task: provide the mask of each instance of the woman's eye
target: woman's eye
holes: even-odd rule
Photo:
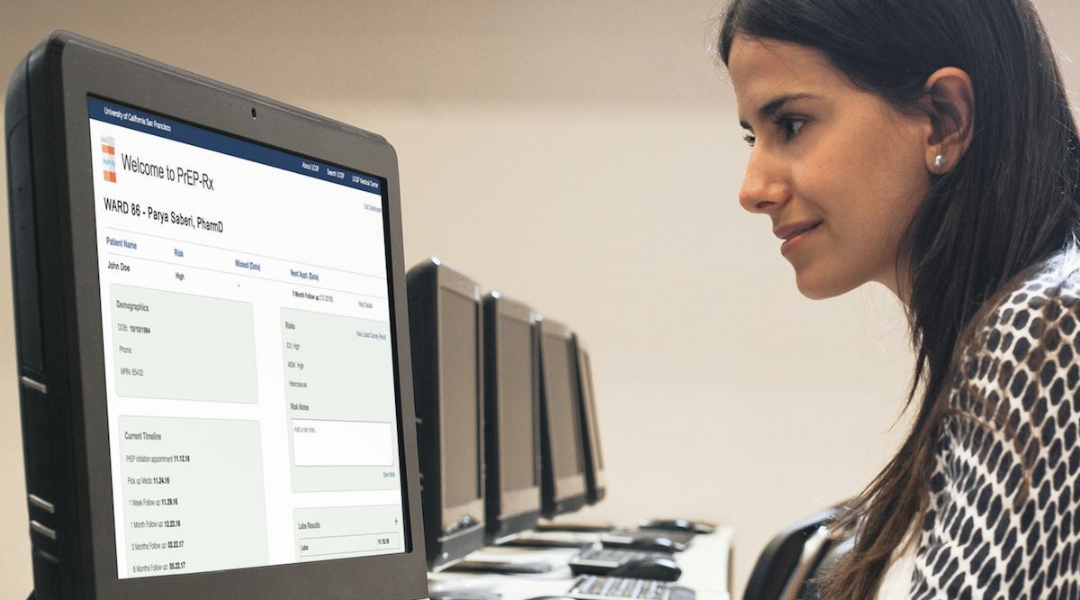
[[[785,117],[777,120],[778,125],[782,128],[786,138],[789,140],[798,135],[802,128],[806,123],[805,119]]]
[[[800,133],[803,126],[807,123],[807,119],[784,116],[781,116],[774,121],[776,125],[783,136],[784,141],[789,141]],[[742,138],[750,147],[754,147],[756,143],[756,136],[752,133],[748,133]]]

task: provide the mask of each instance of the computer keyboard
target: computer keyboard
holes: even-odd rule
[[[682,531],[671,529],[654,527],[626,528],[622,527],[616,528],[596,525],[578,524],[561,524],[556,522],[539,524],[535,527],[535,531],[552,532],[597,533],[620,536],[633,536],[648,535],[664,537],[681,544],[690,544],[697,533],[693,531]]]
[[[658,535],[640,532],[626,531],[628,532],[614,531],[599,535],[599,541],[605,548],[674,553],[688,549],[688,544],[674,540],[662,534]]]
[[[574,575],[607,575],[613,570],[631,562],[639,562],[672,557],[671,553],[601,548],[594,547],[586,549],[569,559],[568,563]]]
[[[517,561],[485,560],[460,560],[446,565],[445,571],[452,571],[509,574],[540,574],[552,571],[552,565],[545,561]]]
[[[569,592],[570,596],[583,600],[635,599],[648,600],[695,600],[696,596],[695,592],[691,589],[653,580],[617,577],[609,577],[589,575],[583,575],[577,579]]]
[[[679,531],[669,529],[653,528],[644,527],[646,528],[628,529],[620,530],[626,532],[626,534],[631,534],[641,535],[645,534],[666,537],[674,542],[687,545],[691,543],[696,534],[695,532]]]

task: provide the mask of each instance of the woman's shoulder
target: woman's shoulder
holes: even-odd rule
[[[1053,375],[1073,367],[1080,378],[1080,349],[1075,342],[1080,339],[1080,250],[1070,250],[1054,256],[999,292],[982,311],[961,352],[963,367],[957,375],[969,378],[981,373],[986,376],[985,370],[997,362],[999,370],[992,379],[1004,385],[1006,376],[1026,370],[1027,378],[1007,377],[1010,387],[1026,388],[1033,380],[1040,380],[1049,385]],[[1006,374],[1000,371],[1001,366],[1006,368]]]
[[[1045,430],[1046,437],[1052,437],[1051,427],[1067,428],[1074,410],[1080,413],[1080,406],[1071,406],[1080,386],[1080,251],[1069,250],[1053,257],[1001,291],[976,321],[959,353],[952,377],[949,406],[952,411],[962,417],[973,417],[1004,432],[1009,439],[1013,434],[1026,432],[1028,427]],[[1051,410],[1068,410],[1070,418],[1058,423],[1043,418]]]

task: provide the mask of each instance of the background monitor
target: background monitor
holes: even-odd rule
[[[594,392],[591,361],[590,356],[580,337],[575,334],[574,339],[577,355],[578,377],[578,387],[581,400],[580,407],[580,414],[584,427],[584,444],[586,468],[587,500],[588,504],[594,504],[602,500],[606,494],[606,487],[604,477],[604,466]]]
[[[434,258],[411,268],[407,275],[419,452],[426,543],[429,568],[435,570],[481,547],[484,541],[483,427],[483,390],[482,363],[483,335],[479,285]]]
[[[35,590],[37,600],[287,598],[418,598],[426,595],[413,411],[396,157],[383,138],[69,33],[57,32],[20,63],[8,92],[6,115],[18,354]]]
[[[487,529],[489,542],[532,528],[536,525],[540,511],[540,488],[539,341],[537,337],[536,314],[527,306],[493,292],[484,297],[485,365],[485,439]]]
[[[537,324],[540,334],[541,358],[541,430],[542,516],[550,518],[578,510],[585,504],[587,495],[585,454],[578,387],[577,358],[571,330],[564,324],[542,317]]]

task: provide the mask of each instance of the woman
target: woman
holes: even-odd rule
[[[891,288],[907,309],[917,360],[910,397],[918,411],[909,436],[895,457],[850,507],[847,519],[860,532],[854,550],[830,576],[826,598],[1080,598],[1080,252],[1076,250],[1080,218],[1080,159],[1077,130],[1047,37],[1029,0],[732,0],[723,19],[718,52],[728,68],[751,152],[739,201],[745,209],[768,216],[802,293],[811,298],[835,296],[871,280]]]

